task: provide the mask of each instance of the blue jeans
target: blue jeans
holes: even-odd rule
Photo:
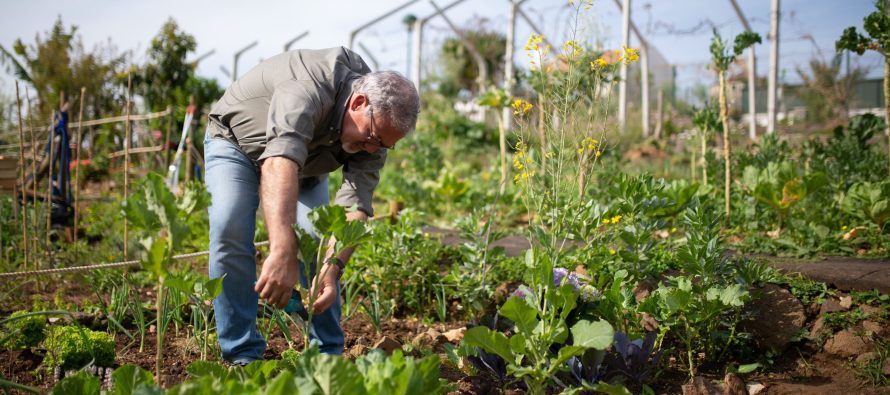
[[[256,279],[256,268],[254,238],[256,223],[256,213],[259,203],[259,177],[252,163],[241,150],[227,140],[219,138],[205,140],[205,181],[212,200],[209,210],[210,234],[209,273],[211,279],[225,275],[221,294],[213,301],[216,317],[218,338],[223,358],[232,362],[262,359],[266,344],[265,340],[258,332],[256,323],[259,295],[253,290]],[[340,326],[341,302],[339,296],[329,309],[314,317],[309,340],[318,344],[321,351],[330,354],[343,354],[344,336]],[[321,181],[315,187],[300,191],[297,209],[297,224],[311,234],[316,235],[306,214],[314,208],[329,203],[328,178],[323,176]],[[304,287],[309,283],[303,274],[303,262],[300,262],[301,281]],[[311,262],[310,267],[314,275],[315,262]]]

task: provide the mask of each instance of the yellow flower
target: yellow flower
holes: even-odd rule
[[[670,230],[670,233],[675,233],[677,232],[677,228],[676,227],[672,227]]]
[[[609,253],[610,255],[614,255],[618,252],[617,251],[611,248],[609,248]]]
[[[624,55],[619,59],[624,62],[624,64],[628,65],[637,61],[640,59],[639,52],[638,48],[630,48],[623,46],[624,51]]]
[[[846,226],[842,226],[841,229],[843,231],[847,230],[847,226],[845,225]]]
[[[606,225],[610,224],[611,222],[609,218],[604,218],[606,219],[603,219],[602,223]]]
[[[531,103],[524,101],[520,99],[516,99],[511,103],[511,107],[514,109],[513,114],[516,115],[525,115],[534,107]]]
[[[544,35],[534,34],[529,37],[524,48],[527,51],[535,51],[539,50],[540,46],[544,39]]]
[[[622,216],[620,215],[616,215],[611,218],[611,222],[612,224],[616,224],[621,220]]]
[[[591,63],[591,69],[595,71],[599,71],[604,69],[604,68],[608,66],[608,62],[604,59],[603,58],[599,58],[592,62]]]
[[[577,40],[568,40],[563,45],[563,51],[567,59],[574,59],[584,53],[584,49],[578,44]]]

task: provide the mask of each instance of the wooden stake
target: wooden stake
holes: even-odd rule
[[[129,191],[129,156],[130,134],[130,112],[131,100],[132,78],[131,74],[128,73],[128,84],[126,108],[125,135],[124,148],[125,152],[124,169],[124,193],[123,200],[126,201]],[[123,249],[124,259],[127,259],[128,255],[128,222],[125,216],[124,218],[124,251]]]
[[[39,271],[39,261],[36,257],[36,252],[38,248],[38,244],[37,231],[38,227],[37,192],[38,177],[37,176],[37,147],[33,124],[32,108],[28,86],[26,84],[25,89],[26,100],[28,108],[28,120],[30,133],[32,160],[32,183],[32,196],[34,219],[34,234],[31,241],[32,245],[31,251],[34,251],[34,269]]]
[[[725,183],[724,187],[725,207],[725,224],[727,228],[730,226],[730,211],[731,207],[730,203],[731,167],[731,145],[728,121],[726,91],[726,79],[724,70],[720,70],[718,75],[719,79],[719,97],[720,113],[723,129],[724,147],[723,147],[725,167]]]
[[[175,117],[173,109],[173,106],[168,106],[167,109],[169,114],[168,117],[168,125],[165,137],[163,151],[164,149],[163,158],[164,161],[162,171],[166,172],[169,165],[170,158],[169,147],[169,143],[171,134],[174,127],[175,122],[174,121]]]
[[[77,134],[75,138],[75,145],[76,149],[75,160],[74,189],[74,230],[73,239],[75,243],[78,241],[79,217],[79,208],[78,204],[79,200],[79,169],[81,166],[80,160],[81,156],[82,130],[85,87],[81,87],[80,99],[79,118]]]
[[[24,138],[22,114],[21,109],[21,102],[19,86],[19,82],[16,80],[16,98],[18,115],[19,133],[19,165],[21,173],[21,187],[22,225],[22,246],[24,257],[24,267],[28,267],[30,255],[30,251],[28,247],[28,220],[27,211],[25,207],[26,197],[25,188],[26,180],[26,168],[24,158],[24,146],[25,142]],[[18,192],[18,186],[17,188],[16,192]]]
[[[51,217],[52,203],[51,199],[52,193],[52,185],[54,158],[54,152],[55,148],[54,141],[54,131],[55,109],[51,113],[51,119],[49,133],[49,143],[47,175],[47,191],[45,199],[46,225],[45,230],[47,258],[51,266],[52,262],[52,257],[51,238],[50,234],[51,230]]]

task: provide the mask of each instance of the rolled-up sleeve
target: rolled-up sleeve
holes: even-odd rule
[[[271,157],[282,156],[294,161],[304,168],[308,153],[308,146],[312,139],[315,128],[319,123],[323,114],[322,102],[318,95],[318,90],[312,81],[290,80],[276,86],[270,102],[266,130],[266,146],[258,161]]]
[[[372,201],[373,193],[380,179],[380,172],[386,160],[386,150],[382,149],[372,154],[365,152],[354,155],[348,160],[343,169],[343,182],[334,200],[335,204],[346,207],[357,205],[358,209],[373,217],[373,208]]]

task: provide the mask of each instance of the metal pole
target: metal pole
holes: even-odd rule
[[[350,32],[348,42],[348,49],[353,50],[354,46],[355,38],[359,32],[375,24],[389,16],[415,3],[420,0],[411,0],[387,12],[382,15],[377,17],[355,29]]]
[[[412,52],[413,56],[413,59],[411,63],[412,69],[411,77],[416,89],[420,92],[421,70],[421,61],[423,33],[423,27],[425,23],[425,19],[419,19],[414,22],[412,45],[414,47]]]
[[[427,22],[442,12],[446,11],[464,1],[466,0],[456,0],[451,3],[434,12],[426,17],[417,19],[414,23],[412,44],[414,48],[412,52],[413,56],[412,66],[413,70],[411,79],[419,93],[421,88],[420,86],[422,69],[422,53],[423,29],[426,23]]]
[[[618,113],[619,129],[622,134],[626,131],[626,114],[627,110],[626,106],[627,94],[627,84],[628,68],[626,64],[622,62],[620,66],[619,96],[618,101],[619,106]],[[629,44],[630,8],[631,0],[623,0],[622,13],[622,46],[626,48]]]
[[[374,70],[379,70],[379,64],[378,60],[374,57],[371,51],[362,44],[364,43],[358,42],[357,44],[360,49],[366,54],[368,58],[371,62]]]
[[[190,63],[192,67],[197,68],[198,64],[203,60],[212,55],[215,53],[215,49],[211,49],[211,50],[201,55],[191,62]]]
[[[507,28],[506,45],[505,54],[504,79],[503,88],[508,96],[512,96],[514,73],[513,69],[515,53],[515,29],[516,25],[517,9],[525,0],[510,0],[509,17]],[[512,112],[510,108],[502,108],[502,122],[506,131],[512,129]]]
[[[748,85],[749,121],[749,139],[756,139],[756,59],[754,46],[752,45],[748,50]],[[746,18],[738,5],[736,0],[729,0],[746,31],[753,31],[750,26]]]
[[[648,43],[641,41],[641,101],[642,133],[643,137],[648,137],[650,129],[649,110],[649,62]]]
[[[770,56],[768,82],[768,94],[767,111],[768,120],[767,133],[775,133],[777,124],[776,119],[777,85],[778,62],[779,48],[779,30],[780,4],[780,0],[771,0],[771,19],[770,38],[771,42],[770,49]]]
[[[251,42],[252,43],[236,52],[234,55],[232,74],[232,82],[236,82],[238,75],[237,71],[238,61],[241,55],[248,50],[254,47],[258,44],[258,41]]]
[[[284,52],[285,52],[289,51],[290,47],[295,43],[309,34],[309,30],[306,30],[306,31],[295,37],[289,41],[284,45]]]
[[[635,24],[629,18],[628,24],[631,31],[636,35],[640,42],[641,81],[641,106],[642,128],[643,136],[646,137],[649,135],[650,127],[650,116],[649,99],[650,95],[649,76],[649,44]],[[614,0],[615,4],[623,11],[623,7],[619,0]],[[622,103],[626,103],[625,99]],[[626,114],[624,118],[626,119]]]
[[[37,152],[36,148],[37,144],[33,124],[32,107],[28,88],[26,84],[25,89],[26,102],[28,107],[28,120],[31,145],[32,160],[31,165],[32,183],[32,198],[34,217],[34,236],[32,239],[32,246],[29,251],[37,251],[38,246],[37,233],[38,226],[37,225],[38,218],[37,201],[37,189],[38,185],[37,174]],[[31,256],[35,256],[35,269],[39,269],[39,263],[35,253]]]

